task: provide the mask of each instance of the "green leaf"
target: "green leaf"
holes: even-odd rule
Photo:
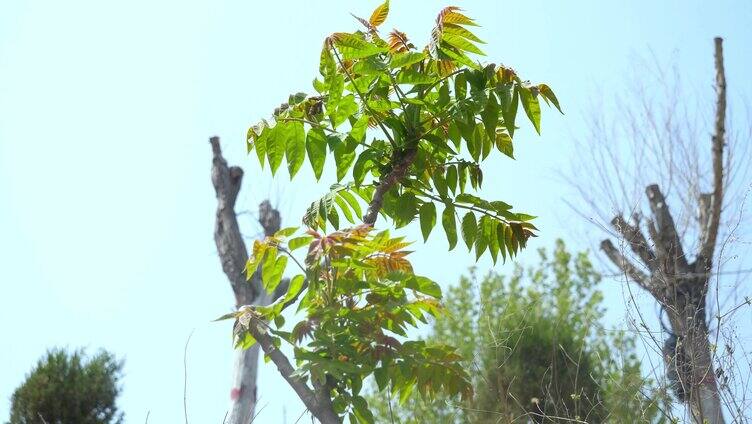
[[[486,105],[481,114],[483,124],[489,139],[493,140],[495,136],[497,126],[500,114],[500,108],[495,96],[493,93],[489,93]]]
[[[487,138],[483,127],[481,123],[475,125],[473,132],[472,138],[472,142],[467,142],[468,149],[473,159],[477,162],[480,160],[483,150],[484,143]]]
[[[485,56],[485,53],[472,43],[472,42],[465,38],[451,33],[444,32],[442,36],[442,41],[447,43],[458,49],[472,53],[480,55]]]
[[[436,190],[439,194],[441,198],[448,198],[448,187],[445,178],[443,169],[439,167],[434,172],[432,176],[433,184]]]
[[[389,214],[394,221],[397,228],[403,227],[410,223],[415,217],[418,207],[418,202],[416,197],[411,193],[404,193],[396,198],[394,204],[389,206]]]
[[[326,157],[327,139],[322,129],[318,128],[313,128],[307,133],[306,145],[306,149],[316,180],[319,180],[322,174]]]
[[[467,83],[465,74],[466,73],[462,72],[455,76],[455,97],[457,100],[461,100],[465,99],[467,91]]]
[[[371,411],[369,410],[367,402],[362,396],[355,396],[353,399],[354,412],[357,418],[362,422],[369,424],[374,424],[375,422],[374,417]]]
[[[396,69],[412,65],[419,62],[423,60],[427,57],[426,53],[422,52],[405,52],[401,53],[397,53],[392,56],[389,66],[393,69]]]
[[[453,165],[447,166],[446,177],[446,183],[449,189],[455,195],[457,188],[458,178],[457,167]]]
[[[339,207],[345,217],[350,223],[354,224],[355,222],[353,218],[352,214],[348,205],[340,196],[335,196],[334,199],[335,202]]]
[[[444,23],[443,30],[444,34],[450,34],[463,37],[469,40],[479,43],[486,44],[474,34],[465,28],[459,25],[451,23]]]
[[[335,112],[331,115],[332,123],[332,127],[335,129],[341,124],[345,122],[351,115],[355,114],[358,110],[358,106],[353,95],[349,94],[341,99],[338,104]]]
[[[443,55],[455,61],[472,69],[476,70],[480,68],[477,63],[473,62],[470,58],[458,50],[454,50],[447,48],[439,48],[440,58],[442,54]]]
[[[387,0],[373,11],[371,16],[369,22],[373,27],[377,27],[385,22],[388,15],[389,9],[389,0]]]
[[[352,126],[349,136],[357,142],[362,142],[364,139],[368,125],[368,116],[363,113]]]
[[[484,224],[483,233],[484,231],[484,237],[488,243],[488,248],[492,258],[494,265],[497,259],[499,247],[499,241],[497,235],[497,230],[496,228],[498,221],[494,219],[489,218]]]
[[[386,52],[388,49],[385,47],[380,47],[372,43],[365,40],[356,34],[344,33],[336,33],[331,37],[335,45],[344,59],[346,60],[366,58],[367,57]]]
[[[343,190],[336,193],[345,200],[352,209],[357,217],[363,216],[361,206],[357,200],[348,190]]]
[[[378,56],[373,56],[357,61],[353,66],[352,73],[358,75],[381,75],[386,70],[387,66]],[[360,80],[357,77],[356,80]]]
[[[214,320],[212,321],[215,322],[230,319],[236,319],[239,315],[240,313],[236,311],[234,312],[228,313],[221,316]]]
[[[385,365],[374,370],[374,377],[376,381],[378,387],[381,392],[387,387],[389,377],[388,374],[388,369]]]
[[[486,249],[488,245],[488,240],[484,237],[484,233],[485,221],[492,219],[487,216],[483,216],[479,221],[476,236],[475,246],[476,256],[477,261]]]
[[[496,237],[499,250],[502,256],[504,263],[506,260],[506,252],[505,233],[505,229],[506,225],[500,221],[496,227],[497,232]]]
[[[475,216],[473,212],[468,212],[463,218],[461,228],[463,240],[464,240],[469,250],[471,250],[476,237],[477,225]]]
[[[329,46],[328,41],[325,41],[320,55],[320,64],[319,68],[321,76],[325,77],[325,79],[332,75],[336,73],[336,63]]]
[[[266,160],[267,142],[268,138],[272,131],[264,120],[261,125],[261,132],[258,136],[253,128],[249,129],[249,136],[255,140],[251,146],[249,143],[249,149],[255,149],[262,169],[264,168],[264,164]]]
[[[502,111],[505,126],[510,136],[513,137],[515,129],[515,121],[519,99],[519,91],[517,86],[512,87],[513,93],[508,107],[504,108],[503,113]]]
[[[501,130],[497,130],[495,138],[495,143],[498,150],[505,155],[513,159],[514,159],[514,155],[512,139],[506,131]]]
[[[559,111],[559,112],[563,114],[563,112],[560,106],[559,102],[552,89],[548,85],[544,84],[539,84],[538,89],[540,93],[546,100],[551,101],[554,105]]]
[[[457,241],[457,234],[456,227],[454,206],[451,204],[446,204],[445,208],[442,215],[442,224],[446,233],[450,251],[453,250],[456,245]]]
[[[301,247],[309,245],[313,240],[313,236],[299,236],[301,237],[292,238],[287,241],[288,250],[294,251]]]
[[[285,136],[287,132],[286,123],[279,123],[274,127],[273,127],[266,141],[267,147],[267,158],[273,175],[275,174],[285,155],[286,149],[286,142],[287,140]]]
[[[293,178],[303,164],[305,157],[306,144],[304,127],[302,123],[298,122],[290,122],[284,135],[287,139],[286,144],[286,154],[288,165],[288,169],[291,179]]]
[[[359,186],[363,183],[367,172],[373,168],[374,164],[374,160],[377,156],[376,151],[369,149],[365,149],[360,155],[356,161],[353,168],[353,178],[356,185]]]
[[[345,142],[341,142],[334,148],[334,155],[337,171],[337,180],[338,182],[342,180],[354,162],[357,154],[354,151],[355,143]]]
[[[406,287],[408,288],[439,299],[442,297],[442,292],[440,286],[434,281],[428,278],[421,276],[412,276],[406,283]]]
[[[406,68],[401,70],[396,77],[396,82],[399,84],[409,84],[413,85],[426,84],[432,84],[436,81],[436,77],[430,75],[426,73],[419,72],[415,70],[410,68]]]
[[[421,206],[419,211],[420,221],[421,230],[423,235],[424,241],[428,241],[427,240],[432,230],[436,223],[436,208],[434,203],[429,201],[425,203]]]
[[[521,101],[523,107],[529,119],[535,127],[537,133],[540,134],[540,126],[541,112],[539,102],[536,96],[532,92],[529,88],[521,87],[519,91],[520,91]]]
[[[280,238],[283,237],[288,237],[293,234],[298,230],[298,227],[288,227],[281,229],[274,233],[274,237]]]

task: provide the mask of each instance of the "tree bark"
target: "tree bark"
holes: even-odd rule
[[[714,350],[710,342],[706,312],[706,301],[722,210],[724,177],[723,154],[725,142],[726,82],[723,62],[722,39],[715,38],[716,99],[715,133],[712,138],[711,152],[713,172],[713,192],[700,195],[700,245],[695,253],[695,261],[690,263],[684,250],[666,201],[658,185],[651,185],[645,188],[653,219],[646,224],[652,243],[651,247],[641,231],[639,222],[630,225],[621,215],[614,218],[612,224],[648,272],[644,272],[613,245],[609,239],[601,242],[601,248],[614,265],[629,278],[646,290],[659,302],[667,314],[670,326],[670,336],[664,347],[664,359],[670,379],[674,380],[676,394],[688,407],[694,424],[724,424],[718,383],[713,364]]]
[[[222,155],[218,137],[211,137],[210,142],[213,153],[211,176],[217,200],[217,206],[214,237],[223,270],[229,281],[234,294],[236,308],[246,305],[267,305],[275,300],[278,296],[286,291],[287,284],[282,284],[273,295],[268,295],[262,287],[260,273],[256,273],[248,282],[243,271],[249,255],[239,227],[234,206],[241,187],[243,172],[240,167],[229,167]],[[259,345],[257,344],[248,349],[237,349],[235,353],[233,377],[233,386],[230,393],[231,407],[227,423],[232,424],[247,424],[251,422],[255,412],[257,396],[257,377],[259,357]],[[259,209],[259,222],[264,229],[265,236],[272,235],[279,230],[280,222],[279,213],[271,207],[268,201],[263,201]]]

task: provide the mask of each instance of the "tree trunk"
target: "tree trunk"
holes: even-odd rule
[[[721,38],[715,38],[716,98],[715,130],[711,140],[711,155],[713,178],[712,192],[701,194],[699,198],[699,244],[694,261],[690,263],[676,229],[675,223],[659,185],[650,185],[645,189],[652,216],[643,227],[639,214],[631,224],[622,216],[616,216],[611,223],[644,267],[638,267],[608,240],[601,242],[601,248],[609,258],[625,275],[651,294],[660,304],[669,317],[670,330],[663,351],[668,377],[672,381],[677,397],[688,406],[693,422],[697,424],[724,424],[719,388],[713,364],[714,350],[711,346],[706,315],[706,300],[709,287],[724,195],[724,160],[726,105],[726,82]],[[645,227],[652,243],[642,234]]]
[[[247,281],[244,272],[245,264],[248,258],[248,252],[239,228],[234,208],[244,172],[238,167],[228,167],[227,162],[222,156],[218,138],[213,136],[210,140],[213,152],[211,175],[218,204],[216,214],[214,237],[223,270],[227,276],[234,294],[236,309],[246,305],[268,305],[286,291],[288,283],[284,281],[272,295],[268,295],[262,288],[260,272],[255,273],[251,279]],[[235,353],[233,380],[233,386],[230,393],[231,407],[227,424],[248,424],[253,420],[256,406],[257,394],[257,377],[259,353],[259,345],[255,344],[248,349],[237,349]],[[268,201],[263,201],[259,208],[259,221],[267,237],[279,230],[280,218],[278,211],[272,208]]]

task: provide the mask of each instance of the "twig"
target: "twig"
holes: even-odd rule
[[[185,424],[188,424],[187,403],[187,356],[188,346],[195,328],[193,328],[186,341],[184,349],[184,356],[183,360],[184,364],[184,375],[183,400],[184,414]]]

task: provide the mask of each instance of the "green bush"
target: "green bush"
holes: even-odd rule
[[[116,399],[122,389],[118,385],[121,375],[123,363],[105,350],[88,359],[82,349],[69,353],[61,349],[48,351],[27,376],[23,384],[14,391],[11,398],[10,424],[119,424],[123,422],[123,413],[118,411]]]
[[[509,278],[491,272],[478,283],[475,276],[463,277],[458,285],[450,288],[445,299],[446,313],[435,321],[429,339],[455,344],[465,359],[465,366],[472,375],[475,397],[470,403],[448,398],[430,403],[415,395],[401,403],[381,397],[369,399],[378,413],[377,422],[412,423],[524,423],[528,422],[549,423],[585,422],[590,423],[662,423],[660,411],[664,397],[656,387],[642,376],[639,361],[635,353],[635,338],[627,333],[606,331],[601,323],[604,314],[602,293],[596,289],[600,279],[585,253],[570,255],[562,241],[558,241],[551,257],[541,249],[539,265],[526,271],[518,266]]]

